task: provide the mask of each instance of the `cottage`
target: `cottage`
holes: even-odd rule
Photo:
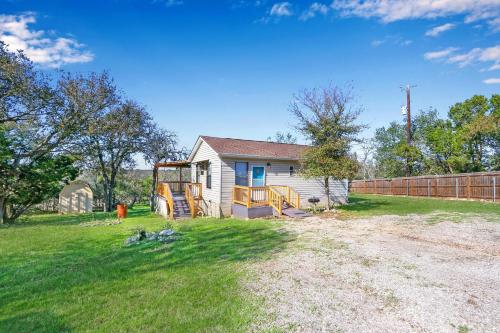
[[[86,182],[76,181],[66,185],[62,190],[59,195],[59,213],[63,214],[68,213],[87,213],[92,212],[93,204],[93,193],[90,187]]]
[[[304,145],[277,143],[272,142],[200,136],[194,146],[187,161],[163,163],[156,167],[173,166],[180,168],[191,167],[191,181],[168,182],[160,183],[158,190],[158,212],[169,217],[205,215],[219,217],[234,216],[251,218],[271,215],[292,214],[301,213],[297,210],[311,205],[310,199],[319,200],[319,204],[325,205],[327,200],[323,179],[306,179],[299,174],[300,159],[308,147]],[[330,198],[333,202],[345,202],[347,198],[347,180],[329,180]]]

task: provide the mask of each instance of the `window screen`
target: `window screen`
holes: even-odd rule
[[[248,163],[246,162],[236,162],[235,165],[235,185],[246,186],[248,186]]]

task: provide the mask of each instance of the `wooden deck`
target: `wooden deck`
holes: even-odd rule
[[[300,195],[294,189],[289,186],[281,185],[272,185],[259,187],[239,186],[237,185],[233,187],[233,204],[243,205],[249,208],[265,206],[270,206],[276,210],[280,216],[282,215],[284,206],[285,204],[294,208],[299,209],[300,207]]]

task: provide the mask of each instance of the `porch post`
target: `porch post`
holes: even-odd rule
[[[182,183],[182,168],[180,165],[179,170],[179,192],[181,193],[183,192]]]
[[[247,187],[247,208],[250,208],[251,206],[251,192],[250,187]]]

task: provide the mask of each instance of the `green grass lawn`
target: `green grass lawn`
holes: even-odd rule
[[[12,226],[0,228],[0,332],[74,332],[89,331],[112,332],[236,332],[244,330],[258,311],[253,300],[243,293],[240,284],[245,273],[240,264],[247,260],[258,260],[284,248],[291,237],[277,229],[280,224],[269,221],[243,221],[231,219],[199,219],[174,223],[174,227],[182,237],[171,244],[149,243],[125,247],[124,241],[138,225],[142,225],[149,231],[160,230],[165,224],[165,220],[150,213],[146,207],[130,210],[130,217],[119,225],[83,227],[79,223],[95,219],[104,219],[106,214],[75,216],[42,215],[32,216]]]
[[[499,218],[500,223],[500,204],[489,202],[454,200],[448,200],[427,198],[396,196],[389,196],[366,194],[350,194],[349,199],[349,204],[342,207],[339,210],[344,217],[359,217],[377,215],[396,215],[419,214],[424,214],[436,212],[453,213],[474,213],[491,215]]]

